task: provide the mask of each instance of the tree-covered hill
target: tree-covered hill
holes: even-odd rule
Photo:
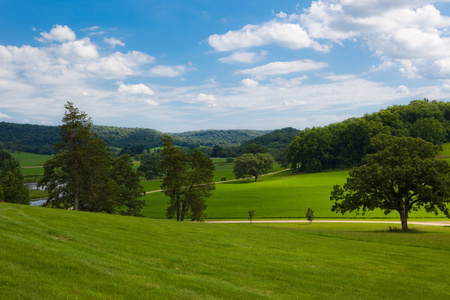
[[[292,141],[296,135],[298,135],[301,131],[297,129],[290,127],[272,131],[263,135],[244,142],[242,144],[244,147],[250,144],[255,144],[265,146],[272,152],[277,152],[288,146]]]
[[[186,144],[186,146],[212,146],[217,145],[225,147],[234,146],[240,145],[242,143],[269,133],[272,132],[269,130],[203,130],[199,131],[191,131],[180,133],[171,133],[172,136],[181,140],[177,142],[181,145],[184,141]]]
[[[378,134],[384,134],[402,137],[417,137],[441,147],[443,143],[450,141],[450,102],[425,100],[416,100],[407,105],[393,106],[359,118],[351,118],[347,120],[322,127],[307,128],[294,138],[289,147],[288,160],[293,168],[302,171],[315,172],[327,169],[349,167],[360,164],[361,160],[366,154],[374,151],[371,147],[371,139]]]
[[[0,122],[0,148],[7,148],[12,150],[23,151],[41,154],[54,154],[52,146],[60,140],[60,130],[58,126],[49,126]],[[245,130],[205,130],[201,131],[196,131],[172,134],[174,143],[178,146],[189,147],[211,146],[217,144],[227,147],[238,145],[245,141],[262,135],[271,131]],[[93,131],[111,147],[124,148],[126,147],[148,149],[161,146],[161,137],[163,133],[157,130],[142,128],[128,128],[108,126],[97,126],[93,125]]]

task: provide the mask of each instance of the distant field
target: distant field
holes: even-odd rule
[[[20,161],[21,168],[22,167],[39,166],[43,166],[43,164],[49,159],[53,157],[50,155],[41,155],[32,153],[20,152],[16,152],[14,153],[10,153],[16,160]]]
[[[387,232],[384,224],[308,224],[283,225],[215,224],[180,222],[61,210],[0,203],[0,299],[7,299],[391,299],[449,299],[448,279],[450,275],[450,231],[443,227],[415,226],[420,231],[411,233]]]
[[[206,219],[248,219],[248,210],[255,209],[255,219],[276,218],[305,218],[305,213],[308,207],[314,209],[316,218],[388,218],[399,219],[398,212],[393,212],[386,216],[380,209],[372,212],[367,212],[364,216],[354,213],[338,214],[330,210],[333,202],[329,200],[333,185],[338,184],[342,185],[348,176],[348,171],[341,170],[309,174],[293,174],[289,171],[270,176],[263,177],[256,183],[251,180],[247,180],[218,184],[212,196],[207,201],[208,207],[206,211]],[[143,215],[154,218],[164,218],[168,198],[159,192],[145,195],[147,206],[143,210]],[[428,214],[423,211],[410,213],[410,218],[444,218],[443,214],[438,215]]]

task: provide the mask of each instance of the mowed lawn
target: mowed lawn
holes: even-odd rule
[[[246,180],[217,184],[212,196],[207,199],[208,206],[206,213],[206,219],[248,219],[248,210],[255,209],[255,219],[298,218],[305,218],[305,214],[308,207],[314,208],[314,213],[317,218],[388,218],[399,219],[399,214],[395,211],[386,216],[381,210],[369,211],[365,215],[353,213],[339,214],[331,211],[333,202],[329,200],[333,185],[338,184],[342,185],[348,176],[348,170],[339,170],[309,174],[294,174],[288,171],[269,176],[262,177],[256,182],[252,180]],[[143,215],[154,218],[165,218],[168,197],[158,192],[145,195],[147,205],[143,210]],[[444,218],[443,214],[436,215],[420,211],[410,213],[410,218]]]
[[[421,226],[416,233],[387,232],[384,224],[308,224],[282,225],[214,224],[181,222],[70,211],[20,205],[0,203],[0,299],[7,299],[391,299],[449,299],[448,279],[450,275],[450,232],[448,227]]]

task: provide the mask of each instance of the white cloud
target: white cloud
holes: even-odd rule
[[[276,17],[284,19],[287,18],[287,14],[281,11],[279,12],[281,13],[276,14]]]
[[[0,113],[0,119],[10,119],[13,117],[11,117],[6,114]]]
[[[149,75],[151,76],[168,77],[177,77],[183,75],[187,70],[186,66],[181,65],[175,66],[166,66],[160,65],[155,67],[154,67],[149,71]]]
[[[237,71],[238,74],[246,74],[254,76],[259,78],[270,75],[280,75],[307,71],[316,70],[324,68],[328,66],[328,64],[324,62],[317,62],[310,60],[296,60],[298,61],[280,62],[274,62],[261,66],[249,69],[246,69]]]
[[[243,86],[252,88],[253,87],[257,87],[259,84],[259,82],[249,78],[248,78],[241,80],[241,83]]]
[[[399,92],[397,93],[405,94],[405,95],[409,94],[409,91],[408,87],[407,87],[404,85],[400,85],[397,90]]]
[[[306,31],[301,28],[299,24],[283,23],[274,20],[260,25],[246,25],[241,30],[235,31],[229,31],[226,33],[221,35],[217,34],[210,36],[208,40],[210,45],[218,51],[231,51],[246,48],[271,44],[278,44],[290,49],[313,48],[318,51],[327,52],[330,48],[321,45],[309,37]]]
[[[220,62],[227,63],[244,63],[251,64],[261,60],[267,55],[267,51],[262,50],[259,54],[255,52],[238,51],[229,56],[222,58],[219,59]]]
[[[378,56],[382,59],[383,63],[377,70],[382,70],[397,65],[401,73],[410,78],[417,78],[423,76],[432,77],[437,75],[429,71],[428,66],[450,57],[450,38],[448,34],[450,27],[450,17],[441,15],[440,11],[430,3],[435,2],[450,2],[448,1],[399,0],[396,1],[384,0],[375,1],[370,0],[350,0],[330,1],[321,0],[313,1],[311,5],[299,18],[303,27],[312,39],[327,39],[334,42],[340,43],[346,40],[357,39],[363,42]]]
[[[108,44],[112,47],[114,48],[115,47],[118,45],[121,46],[125,46],[125,43],[124,43],[118,39],[111,37],[113,38],[106,38],[105,37],[104,42]]]
[[[127,85],[122,82],[118,82],[117,84],[119,85],[118,89],[119,93],[123,94],[140,95],[153,95],[156,93],[152,90],[147,86],[141,83],[139,84],[135,84]]]
[[[206,103],[209,107],[213,107],[217,106],[217,104],[215,96],[211,94],[200,93],[196,98],[189,102],[196,103]]]
[[[50,42],[54,41],[63,42],[68,41],[72,41],[76,39],[76,36],[74,32],[67,26],[55,25],[51,30],[50,32],[42,32],[39,34],[43,37],[42,38],[38,38],[38,41],[44,42],[46,41]]]

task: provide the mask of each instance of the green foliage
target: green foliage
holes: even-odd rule
[[[137,199],[145,194],[145,193],[140,183],[139,177],[133,167],[133,162],[130,156],[125,154],[117,158],[114,158],[112,162],[111,179],[119,186],[120,196],[115,204],[115,211],[123,215],[142,216],[140,212],[145,204],[144,199]]]
[[[268,170],[272,168],[274,161],[272,157],[269,153],[255,153],[257,154],[249,153],[245,153],[235,159],[233,171],[237,179],[243,178],[247,178],[253,176],[255,177],[255,182],[258,181],[258,176],[263,174],[267,174]]]
[[[92,124],[86,113],[80,111],[69,102],[65,106],[66,110],[61,128],[61,142],[56,145],[58,153],[44,164],[44,176],[39,182],[39,186],[44,186],[49,194],[47,206],[66,209],[71,207],[75,210],[80,210],[96,212],[117,213],[132,215],[137,215],[144,203],[135,198],[143,193],[137,175],[134,170],[129,156],[124,156],[114,159],[105,142],[91,131]]]
[[[6,202],[16,203],[21,204],[30,204],[30,198],[28,190],[24,185],[24,178],[21,172],[20,163],[14,159],[11,155],[3,151],[0,151],[0,199]]]
[[[306,219],[308,220],[310,224],[311,224],[311,223],[315,218],[314,214],[314,210],[309,207],[308,208],[305,214]]]
[[[423,208],[428,212],[432,212],[436,214],[440,211],[450,218],[448,205],[450,201],[450,165],[445,161],[436,159],[437,149],[434,145],[421,139],[408,137],[396,137],[384,135],[378,135],[372,141],[372,145],[378,152],[366,156],[365,164],[350,171],[350,175],[343,187],[335,185],[331,193],[330,200],[336,201],[331,210],[342,213],[362,210],[363,214],[368,210],[381,209],[387,214],[394,210],[400,214],[403,231],[408,229],[407,222],[409,211]]]
[[[265,146],[252,143],[251,144],[247,144],[244,148],[242,152],[243,154],[246,153],[251,153],[255,154],[260,153],[268,153],[269,151],[269,149]]]
[[[386,134],[401,137],[405,136],[420,137],[440,147],[445,142],[450,140],[450,103],[424,100],[412,101],[409,105],[401,106],[394,106],[373,114],[367,114],[361,118],[353,118],[320,128],[305,129],[290,143],[287,157],[293,169],[308,172],[316,172],[327,169],[338,168],[345,168],[359,165],[366,154],[375,152],[371,144],[372,138],[379,134]],[[285,155],[276,159],[280,164],[284,164]]]
[[[160,178],[162,175],[161,170],[160,172],[159,166],[160,156],[158,155],[147,155],[143,158],[142,158],[140,166],[137,169],[138,172],[142,172],[147,180],[150,180],[156,178]]]
[[[167,217],[172,218],[176,213],[177,221],[183,221],[190,212],[192,220],[202,221],[204,218],[204,211],[206,208],[206,198],[210,197],[211,193],[215,188],[213,181],[215,167],[212,161],[206,156],[198,150],[193,150],[186,154],[180,149],[174,146],[170,136],[167,135],[162,137],[163,147],[161,154],[160,169],[165,175],[162,181],[161,188],[164,194],[170,198],[167,210]]]
[[[252,225],[253,218],[254,220],[254,215],[256,210],[254,209],[250,210],[248,212],[250,222]]]

